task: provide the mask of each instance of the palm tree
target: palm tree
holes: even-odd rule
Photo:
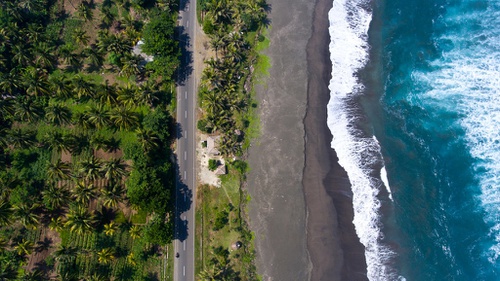
[[[18,252],[17,253],[22,256],[26,255],[30,255],[34,248],[34,245],[32,241],[26,240],[23,238],[20,242],[19,241],[15,247],[14,245],[14,249]]]
[[[86,21],[88,21],[92,20],[93,14],[90,3],[84,0],[78,7],[78,8],[77,12],[79,17],[80,17]]]
[[[10,205],[8,201],[0,200],[0,226],[4,226],[7,225],[11,222],[12,210]]]
[[[34,269],[33,271],[29,271],[25,273],[23,277],[22,276],[21,281],[40,281],[49,280],[47,276],[46,277],[43,271],[38,269]]]
[[[122,106],[123,107],[118,107],[113,110],[110,117],[113,122],[115,126],[121,130],[126,130],[130,129],[139,125],[139,116],[134,112],[127,108]]]
[[[72,83],[74,87],[75,94],[76,94],[78,98],[89,97],[91,97],[90,98],[94,96],[94,90],[95,86],[91,83],[85,80],[83,76],[82,76],[78,74],[73,77]]]
[[[61,216],[57,216],[59,217],[52,217],[50,222],[49,224],[49,228],[58,232],[62,231],[64,224],[63,220]]]
[[[111,262],[115,259],[114,252],[115,251],[111,248],[105,248],[98,252],[97,251],[98,261],[98,262],[103,264],[107,264]]]
[[[108,7],[103,6],[101,9],[101,15],[102,15],[101,19],[102,23],[105,27],[109,27],[114,22],[115,18],[115,16]]]
[[[47,121],[57,126],[62,125],[66,125],[70,123],[71,119],[71,112],[67,106],[56,104],[54,104],[49,106],[44,110],[46,110],[45,117]]]
[[[116,180],[119,182],[121,178],[127,175],[126,169],[126,165],[120,160],[122,159],[114,159],[114,158],[104,162],[100,170],[106,179],[113,182]]]
[[[141,146],[145,151],[149,151],[154,148],[158,147],[159,143],[159,139],[155,133],[149,130],[137,129],[136,132],[138,140],[141,145]]]
[[[103,128],[109,125],[109,123],[110,123],[108,110],[106,110],[102,104],[98,104],[96,107],[92,107],[87,111],[88,120],[94,127],[98,129]]]
[[[99,273],[93,273],[92,275],[85,278],[84,280],[87,281],[104,281],[109,280],[104,277],[104,276],[97,274]]]
[[[107,185],[102,191],[103,201],[103,205],[108,208],[115,207],[119,204],[118,203],[122,201],[124,192],[125,192],[123,187],[119,184],[110,184],[112,185]]]
[[[13,208],[14,216],[23,226],[27,228],[36,229],[39,222],[40,216],[35,213],[38,208],[37,204],[28,205],[27,203],[22,203],[18,205],[15,205]]]
[[[132,55],[129,54],[123,57],[122,56],[121,62],[122,66],[119,75],[129,77],[133,75],[137,75],[141,74],[141,70],[142,68],[141,66],[142,58]]]
[[[104,84],[100,84],[98,87],[96,96],[102,104],[103,103],[104,103],[109,106],[113,105],[117,103],[117,89],[116,84],[112,84],[110,85],[108,80],[106,80]]]
[[[100,177],[101,175],[101,163],[99,159],[92,156],[93,157],[83,160],[79,163],[79,168],[78,170],[79,174],[83,175],[84,178],[88,180],[94,180]]]
[[[94,222],[94,216],[89,213],[86,208],[81,206],[77,206],[70,209],[65,222],[65,227],[69,227],[71,232],[75,232],[80,235],[84,233],[92,230],[92,226]]]
[[[23,77],[24,85],[28,94],[33,96],[37,96],[48,95],[50,89],[46,73],[40,70],[33,67],[29,67],[24,70]]]
[[[13,48],[13,52],[11,52],[15,55],[12,57],[13,61],[17,62],[19,65],[24,66],[29,65],[33,60],[32,54],[29,52],[29,48],[25,48],[27,47],[20,44],[18,45],[14,45]]]
[[[73,52],[72,48],[68,47],[70,46],[65,45],[60,48],[58,52],[59,52],[59,55],[63,60],[65,64],[77,69],[81,67],[81,60],[79,55]]]
[[[132,239],[135,239],[133,240],[140,238],[142,235],[142,230],[140,226],[136,225],[135,225],[130,228],[129,233]]]
[[[50,210],[55,210],[62,207],[67,205],[70,199],[70,193],[67,188],[63,186],[59,188],[54,185],[49,185],[49,186],[45,188],[42,192],[43,200],[46,207]]]
[[[70,172],[70,167],[69,163],[65,162],[64,163],[61,159],[57,159],[55,163],[49,162],[47,166],[47,175],[49,179],[56,180],[64,180],[69,179],[71,175]]]
[[[22,131],[22,130],[18,128],[19,129],[12,129],[8,134],[8,141],[13,147],[18,148],[27,148],[32,147],[35,143],[35,133],[30,131]]]
[[[19,120],[25,122],[34,123],[41,119],[44,115],[43,108],[32,98],[27,97],[25,98],[20,98],[16,99],[15,108],[14,106],[15,113],[15,117]]]
[[[116,232],[118,229],[118,225],[113,222],[111,222],[109,223],[104,225],[104,231],[105,235],[109,236],[113,236]]]
[[[77,182],[72,192],[74,200],[82,206],[86,206],[93,199],[97,198],[97,188],[92,184],[86,184],[83,182]]]
[[[82,45],[87,45],[89,41],[90,37],[85,33],[87,32],[79,28],[77,28],[76,30],[75,28],[73,35],[72,34],[73,41],[74,39],[76,43]]]
[[[64,100],[72,97],[71,85],[70,81],[67,80],[65,76],[52,75],[50,76],[49,77],[49,82],[51,91],[53,94],[53,96],[61,100]]]
[[[0,280],[4,280],[7,281],[12,280],[17,280],[18,273],[17,273],[16,269],[13,265],[11,261],[6,262],[8,263],[0,264]]]
[[[58,152],[65,151],[69,151],[71,147],[71,145],[63,134],[57,131],[52,131],[54,132],[49,132],[45,135],[44,140],[45,141],[48,148],[54,150]]]
[[[118,96],[117,99],[122,105],[127,106],[131,106],[135,105],[136,99],[137,89],[135,86],[131,86],[133,85],[129,83],[124,87],[122,87],[118,88],[117,92]]]
[[[54,251],[53,255],[56,261],[61,262],[59,263],[67,264],[71,263],[76,260],[76,257],[78,253],[79,252],[77,248],[72,246],[67,245],[63,245],[61,244],[58,249]]]
[[[54,65],[54,57],[53,55],[54,47],[44,42],[40,43],[34,46],[35,62],[36,64],[43,68],[52,68]]]
[[[82,55],[88,59],[90,64],[94,65],[96,67],[101,67],[103,63],[104,59],[102,51],[101,53],[96,47],[95,49],[95,45],[90,45],[92,46],[89,46],[82,51]]]
[[[93,128],[93,126],[91,122],[89,121],[89,117],[87,113],[81,113],[77,112],[73,117],[74,123],[79,127],[85,131],[87,131]]]
[[[152,107],[154,104],[158,99],[156,95],[156,91],[157,91],[155,82],[152,82],[152,80],[148,80],[141,84],[140,84],[139,88],[136,94],[136,100],[141,103],[144,104],[148,105]]]

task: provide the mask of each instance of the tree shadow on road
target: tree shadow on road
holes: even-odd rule
[[[189,233],[189,227],[186,216],[182,214],[191,209],[193,202],[193,194],[192,190],[185,182],[186,175],[180,172],[177,155],[173,157],[177,158],[176,159],[176,190],[175,194],[176,198],[175,203],[176,206],[174,214],[174,221],[175,225],[174,232],[174,239],[179,239],[181,242],[187,239],[188,235],[194,235],[194,233]],[[190,222],[193,224],[195,222]]]
[[[189,35],[185,32],[185,28],[182,26],[178,26],[176,29],[176,34],[178,34],[179,45],[181,52],[180,64],[177,70],[177,75],[176,84],[180,86],[184,86],[189,77],[193,71],[193,65],[192,67],[193,59],[193,52],[189,48],[191,45],[191,39]]]

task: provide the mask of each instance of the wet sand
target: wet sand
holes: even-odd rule
[[[269,34],[271,42],[269,49],[265,52],[271,59],[270,77],[265,79],[266,85],[257,88],[261,123],[261,136],[250,150],[249,162],[252,169],[249,175],[248,187],[252,200],[249,207],[251,229],[256,233],[257,267],[265,280],[366,280],[366,266],[363,247],[356,236],[352,222],[353,215],[350,186],[346,173],[338,164],[336,154],[330,146],[332,137],[326,124],[326,108],[330,94],[328,86],[331,75],[331,64],[329,58],[328,12],[332,5],[332,0],[270,0],[272,28]]]

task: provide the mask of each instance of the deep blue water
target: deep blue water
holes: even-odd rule
[[[361,241],[367,248],[368,273],[371,280],[393,280],[400,278],[411,280],[500,280],[500,13],[500,1],[440,0],[421,0],[349,1],[336,1],[330,14],[332,42],[330,47],[333,66],[331,88],[332,96],[329,106],[329,126],[334,136],[331,146],[337,150],[341,164],[347,171],[353,186],[356,230]],[[387,178],[380,169],[380,165],[385,166]],[[355,114],[369,117],[359,119]]]

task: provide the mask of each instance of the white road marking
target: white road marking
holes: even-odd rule
[[[183,266],[183,276],[185,276],[185,266]]]
[[[184,220],[186,220],[186,216],[184,214],[183,219]]]
[[[186,11],[189,11],[189,5],[186,5]]]
[[[187,90],[185,93],[185,99],[187,99]]]
[[[184,160],[187,160],[187,153],[188,152],[184,151]]]
[[[187,119],[187,111],[185,111],[185,119]]]
[[[189,21],[187,21],[186,26],[188,29],[189,25]]]
[[[186,251],[186,240],[184,240],[183,243],[183,250]]]
[[[184,180],[188,179],[187,178],[187,174],[185,170],[184,172]]]

